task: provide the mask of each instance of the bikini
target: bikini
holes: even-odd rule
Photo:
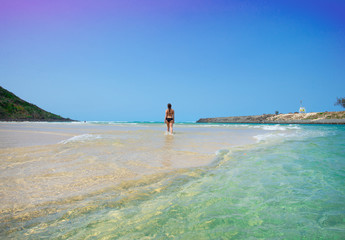
[[[170,118],[166,117],[167,122],[170,123],[171,120],[172,122],[173,118]],[[170,111],[169,112],[170,114]]]
[[[174,120],[172,119],[174,118],[166,118],[166,119],[170,124],[170,121]]]

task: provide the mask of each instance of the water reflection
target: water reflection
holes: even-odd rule
[[[165,167],[171,167],[172,163],[172,161],[173,151],[172,153],[174,142],[174,137],[175,136],[171,135],[166,134],[164,140],[164,145],[163,149],[164,153],[163,156],[163,160],[162,162]]]

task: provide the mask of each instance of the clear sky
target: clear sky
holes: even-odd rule
[[[198,0],[61,0],[57,1],[37,0],[0,0],[0,85],[25,100],[35,104],[48,111],[77,120],[163,121],[166,105],[169,101],[176,110],[176,121],[195,121],[202,117],[217,117],[273,113],[277,110],[282,113],[298,111],[301,99],[307,111],[339,111],[343,109],[334,105],[337,97],[345,97],[345,0]]]

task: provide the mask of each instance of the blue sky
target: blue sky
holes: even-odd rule
[[[106,1],[77,0],[47,1],[40,0],[30,1],[5,0],[0,2],[0,85],[27,101],[53,113],[79,120],[96,120],[163,121],[166,105],[169,101],[176,110],[176,121],[195,121],[202,117],[216,117],[273,113],[277,110],[282,113],[298,111],[300,99],[308,111],[339,111],[343,109],[334,105],[337,97],[345,97],[345,2],[340,0],[316,1],[251,1],[247,0],[185,1],[150,0]]]

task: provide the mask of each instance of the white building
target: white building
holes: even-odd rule
[[[302,106],[302,101],[301,99],[300,104],[299,113],[306,113],[306,111],[305,107]]]

